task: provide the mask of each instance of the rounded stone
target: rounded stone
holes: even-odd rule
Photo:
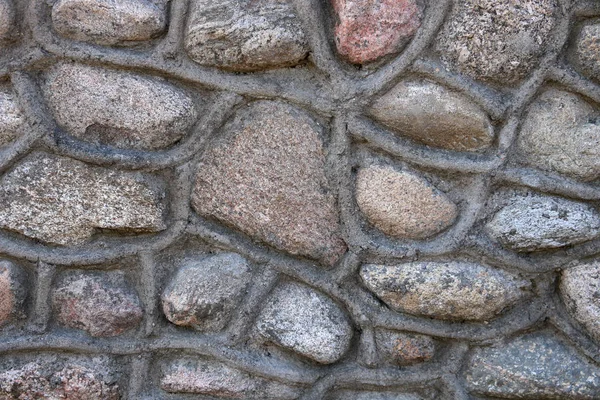
[[[378,329],[375,335],[378,353],[388,360],[395,364],[402,365],[410,365],[425,362],[429,360],[435,355],[436,347],[435,341],[430,337],[424,335],[400,332],[384,329]]]
[[[408,171],[400,171],[388,166],[372,165],[359,170],[356,181],[356,200],[360,209],[369,222],[384,233],[398,238],[423,239],[430,237],[448,228],[454,221],[458,214],[457,206],[440,191],[422,178]]]
[[[0,87],[0,147],[7,145],[13,141],[23,133],[26,126],[26,119],[13,93]]]
[[[6,38],[14,27],[13,25],[15,16],[15,12],[12,0],[0,0],[0,40]]]
[[[569,268],[562,271],[560,283],[560,291],[561,297],[573,317],[586,328],[589,333],[595,340],[600,342],[600,303],[598,300],[600,297],[600,262],[596,261],[588,264],[584,264]]]
[[[23,317],[23,306],[27,296],[26,277],[21,269],[11,262],[4,260],[0,262],[0,327],[13,319]]]
[[[585,74],[597,80],[600,80],[600,24],[588,24],[583,27],[577,39],[576,46],[576,55],[580,66]]]

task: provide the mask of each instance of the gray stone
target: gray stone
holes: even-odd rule
[[[491,347],[477,349],[467,363],[466,380],[468,389],[474,393],[507,399],[552,400],[568,399],[573,400],[591,400],[600,398],[600,371],[595,365],[572,348],[567,346],[552,334],[543,332],[526,335],[506,343]]]
[[[265,68],[290,66],[298,63],[307,56],[309,49],[302,25],[296,14],[293,4],[288,0],[256,0],[252,1],[238,0],[195,0],[191,5],[184,45],[189,56],[196,62],[202,65],[219,67],[227,70],[244,71],[252,71]]]
[[[15,97],[11,92],[0,89],[0,147],[7,145],[15,139],[21,134],[22,134],[25,127],[26,121],[25,117],[20,107],[17,102]]]
[[[332,396],[327,399],[330,400],[421,400],[422,398],[416,395],[412,394],[405,393],[383,392],[352,391],[346,390],[342,390],[337,392]]]
[[[201,260],[188,262],[178,270],[175,276],[165,290],[162,296],[162,305],[166,316],[172,323],[182,326],[190,326],[199,330],[214,332],[222,330],[229,321],[234,310],[243,298],[244,291],[251,278],[251,271],[245,259],[234,253],[224,253]]]
[[[384,329],[378,329],[375,334],[376,344],[378,352],[385,359],[399,365],[409,365],[428,361],[435,355],[436,343],[431,337],[424,335],[400,332]]]
[[[567,92],[555,89],[549,89],[544,92],[530,108],[522,126],[517,143],[520,152],[528,163],[538,168],[571,176],[586,181],[596,179],[600,174],[600,113],[580,96]]]
[[[391,266],[367,264],[361,268],[360,275],[365,285],[390,307],[397,311],[440,319],[467,320],[475,321],[492,319],[506,308],[511,306],[523,297],[531,284],[501,270],[477,264],[456,261],[446,262],[431,262],[423,261]]]
[[[15,16],[15,12],[14,7],[11,0],[0,0],[0,40],[6,38],[10,33],[13,28],[13,24]]]
[[[459,151],[477,151],[487,148],[492,144],[494,137],[494,129],[488,116],[480,107],[463,95],[446,89],[438,84],[427,81],[404,81],[399,83],[387,93],[375,101],[370,110],[371,115],[383,124],[403,135],[430,146]]]
[[[251,399],[288,400],[297,399],[301,394],[299,389],[290,387],[277,382],[251,376],[244,372],[221,363],[214,361],[183,359],[171,363],[164,369],[160,384],[162,389],[171,393],[191,393],[209,395],[218,397]]]
[[[585,74],[600,81],[600,24],[590,24],[583,27],[577,39],[576,46],[576,53],[578,61]]]
[[[300,110],[280,102],[268,101],[258,101],[239,111],[224,129],[221,139],[205,152],[201,161],[191,204],[199,214],[217,219],[242,231],[250,236],[287,252],[320,260],[328,264],[334,264],[345,251],[346,247],[340,236],[340,228],[335,200],[329,191],[325,170],[325,156],[320,136],[321,130],[310,116]]]
[[[0,179],[0,227],[49,243],[64,245],[77,245],[85,243],[94,233],[96,228],[108,229],[132,233],[157,232],[166,228],[163,218],[166,209],[162,203],[164,192],[150,175],[130,172],[113,171],[102,167],[96,167],[68,158],[42,153],[34,153],[23,160]]]
[[[587,204],[550,196],[530,195],[513,198],[510,204],[500,210],[485,227],[487,234],[508,248],[521,252],[529,252],[539,250],[557,248],[580,243],[593,239],[600,234],[600,216],[594,207]]]
[[[124,148],[146,149],[153,150],[164,148],[173,144],[182,138],[192,126],[196,119],[196,110],[192,98],[174,86],[159,78],[142,76],[133,73],[77,64],[61,63],[51,69],[46,76],[45,95],[57,121],[70,134],[82,140]]]
[[[165,30],[167,22],[166,12],[167,0],[58,0],[54,5],[52,11],[52,20],[54,28],[62,35],[75,40],[92,42],[103,45],[112,45],[130,41],[139,41],[148,40],[160,34]]]
[[[345,354],[349,347],[353,331],[343,310],[328,297],[305,286],[294,283],[286,283],[277,287],[268,299],[257,320],[257,329],[259,334],[267,340],[323,364],[329,364],[337,361]]]
[[[0,262],[0,326],[3,325],[13,319],[24,316],[23,307],[27,295],[26,278],[22,270],[13,263],[9,261],[4,260]]]
[[[70,328],[81,329],[96,337],[108,337],[118,335],[137,326],[142,319],[143,313],[139,299],[135,293],[127,284],[121,274],[113,274],[88,272],[90,273],[69,273],[64,275],[58,280],[52,293],[52,305],[59,323]]]
[[[543,52],[556,22],[555,12],[557,8],[556,0],[461,0],[455,2],[454,7],[436,41],[436,47],[445,62],[456,67],[462,72],[476,79],[497,82],[501,84],[514,84],[528,74],[537,64],[539,57]]]
[[[562,271],[560,283],[560,294],[568,309],[577,321],[581,323],[595,340],[600,341],[600,303],[598,300],[600,297],[600,262],[596,261],[590,263],[568,268]]]
[[[369,222],[384,233],[398,238],[425,239],[442,231],[451,226],[458,214],[457,206],[440,191],[424,179],[408,171],[398,171],[391,166],[372,165],[359,170],[356,181],[356,199],[358,206]]]

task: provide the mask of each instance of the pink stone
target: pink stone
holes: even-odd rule
[[[372,61],[397,51],[406,44],[420,26],[422,14],[415,0],[331,0],[333,6],[338,18],[338,22],[335,29],[335,36],[337,48],[340,54],[352,63],[361,64]]]
[[[0,327],[14,318],[23,317],[22,307],[26,296],[26,290],[24,284],[24,276],[21,270],[12,263],[8,261],[0,261]]]

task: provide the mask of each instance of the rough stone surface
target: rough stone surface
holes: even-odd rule
[[[600,342],[600,303],[598,299],[600,298],[600,262],[596,261],[588,264],[584,264],[569,268],[562,271],[560,283],[560,294],[567,307],[576,320],[580,322],[588,331],[593,338]]]
[[[391,266],[368,264],[361,268],[360,275],[365,285],[394,310],[419,315],[442,319],[475,320],[489,320],[522,298],[531,283],[519,279],[501,270],[477,264],[456,261],[446,262],[429,262],[423,261]]]
[[[586,181],[596,179],[600,174],[600,113],[582,98],[575,94],[555,89],[551,89],[544,92],[530,108],[526,117],[519,135],[518,143],[519,151],[529,163],[542,169],[567,175]]]
[[[137,326],[142,318],[143,312],[138,297],[126,283],[121,275],[109,275],[105,273],[72,273],[64,276],[57,282],[52,294],[52,302],[56,317],[59,323],[70,328],[81,329],[96,337],[108,337],[118,335]]]
[[[161,79],[142,76],[133,73],[78,64],[61,63],[50,70],[46,77],[45,88],[45,95],[57,121],[70,134],[83,140],[117,147],[156,150],[172,145],[185,135],[196,119],[196,110],[193,100],[185,93]]]
[[[370,112],[373,117],[383,124],[403,135],[430,146],[457,151],[477,151],[487,148],[492,144],[494,137],[494,129],[488,116],[481,108],[463,95],[450,91],[439,85],[428,81],[403,81],[398,84],[374,103],[371,108]]]
[[[13,27],[14,18],[15,16],[14,11],[14,7],[11,0],[0,0],[0,40],[5,39],[8,35]]]
[[[192,200],[193,207],[201,215],[213,217],[279,249],[321,260],[329,265],[335,263],[347,248],[340,237],[340,230],[334,197],[329,193],[327,180],[324,173],[325,159],[319,129],[313,120],[304,112],[279,102],[261,101],[253,103],[237,113],[233,120],[224,128],[224,138],[206,151],[201,161]]]
[[[590,24],[583,27],[577,39],[576,48],[576,53],[579,63],[585,74],[589,75],[597,80],[600,80],[600,24]]]
[[[15,318],[23,317],[23,305],[27,296],[26,277],[21,269],[11,262],[4,260],[0,262],[0,327]]]
[[[528,252],[545,249],[557,248],[580,243],[593,239],[600,234],[600,216],[595,208],[584,203],[576,202],[556,197],[532,195],[515,197],[508,205],[500,210],[486,226],[487,234],[508,248],[522,252]]]
[[[326,364],[332,363],[338,360],[345,354],[349,347],[353,331],[343,310],[329,298],[305,286],[294,283],[287,283],[277,287],[267,301],[257,321],[257,329],[259,334],[269,341],[321,363]]]
[[[252,71],[263,68],[282,67],[296,64],[306,57],[308,52],[308,44],[300,21],[296,15],[292,2],[288,0],[256,0],[252,1],[238,0],[198,0],[191,3],[191,7],[184,44],[187,53],[194,61],[202,65],[213,66],[236,71]]]
[[[384,233],[398,238],[425,239],[438,233],[451,226],[458,214],[457,206],[452,202],[439,190],[430,184],[424,179],[408,171],[399,171],[389,166],[372,165],[359,170],[356,181],[356,200],[360,209],[369,222]]]
[[[463,0],[455,2],[453,9],[436,41],[436,48],[448,64],[455,66],[462,72],[474,78],[506,84],[512,84],[523,78],[537,65],[537,60],[544,50],[556,21],[555,13],[557,5],[555,0]]]
[[[167,22],[166,11],[167,0],[60,0],[52,7],[52,19],[54,28],[62,35],[76,40],[93,42],[104,45],[112,45],[129,41],[139,41],[148,40],[158,35],[165,30]]]
[[[505,344],[476,350],[467,364],[466,379],[468,389],[476,393],[495,397],[513,399],[555,399],[592,400],[600,397],[600,370],[576,351],[547,333],[536,333],[521,337]]]
[[[93,235],[95,228],[111,229],[126,232],[156,232],[166,228],[163,221],[164,207],[161,202],[163,193],[149,176],[136,173],[114,171],[100,167],[94,167],[75,160],[43,153],[34,153],[26,158],[0,179],[0,227],[49,243],[64,245],[78,245],[84,243]]]
[[[400,365],[409,365],[428,361],[435,355],[436,343],[431,337],[423,335],[406,333],[383,329],[376,331],[375,337],[378,352],[386,359]]]
[[[244,372],[214,361],[179,360],[172,363],[165,368],[161,381],[161,388],[167,392],[176,393],[192,393],[210,395],[218,397],[233,398],[281,400],[290,400],[297,399],[300,394],[299,390],[276,382],[254,377]]]
[[[23,131],[26,122],[25,117],[14,96],[11,92],[0,89],[0,147],[7,145],[19,136]]]
[[[345,390],[337,392],[334,396],[328,398],[328,400],[421,400],[421,397],[413,394],[402,393],[384,392],[355,392]]]
[[[414,34],[420,25],[422,16],[420,8],[415,0],[385,0],[376,2],[359,0],[331,0],[334,9],[338,20],[335,29],[335,41],[339,54],[353,63],[360,64],[376,60],[386,55],[394,53],[400,50]]]
[[[233,311],[243,298],[243,292],[251,277],[251,271],[245,259],[234,253],[224,253],[201,260],[190,262],[180,268],[162,295],[162,303],[163,309],[170,322],[182,326],[190,326],[203,331],[218,331],[224,328],[231,317]]]

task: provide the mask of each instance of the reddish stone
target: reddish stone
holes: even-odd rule
[[[26,295],[26,290],[24,284],[24,277],[22,271],[9,261],[0,261],[0,326],[6,323],[13,318],[23,316],[22,308]]]
[[[361,64],[372,61],[397,51],[406,44],[420,26],[422,14],[415,0],[331,0],[338,18],[338,22],[335,29],[335,36],[337,48],[340,54],[352,63]]]

